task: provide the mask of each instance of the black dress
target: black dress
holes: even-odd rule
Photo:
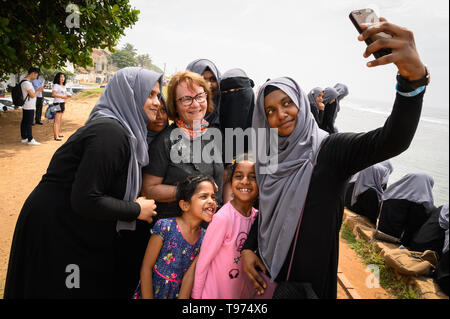
[[[332,102],[334,103],[327,104],[324,111],[323,112],[323,116],[321,121],[319,127],[324,130],[331,134],[337,133],[335,126],[335,118],[334,116],[337,111],[336,112],[337,106],[337,102]]]
[[[143,168],[143,173],[149,174],[154,176],[163,177],[162,184],[175,186],[179,182],[183,181],[186,177],[196,174],[203,174],[212,176],[219,188],[218,192],[216,197],[219,205],[221,205],[222,193],[223,167],[221,154],[218,155],[218,162],[207,163],[202,158],[200,162],[196,163],[193,160],[192,142],[189,142],[185,139],[187,146],[191,148],[190,157],[186,162],[176,163],[171,160],[171,150],[177,148],[180,142],[181,138],[171,141],[170,137],[173,130],[178,127],[173,123],[159,134],[151,143],[149,149],[149,165]],[[155,221],[158,219],[174,217],[179,215],[178,203],[175,201],[171,202],[156,202],[158,214]],[[201,139],[200,147],[202,154],[209,143],[214,143],[214,140]],[[216,148],[220,150],[220,145]]]
[[[422,226],[427,220],[429,216],[423,204],[413,202],[403,199],[389,199],[382,202],[382,205],[379,217],[378,230],[388,235],[399,239],[401,244],[408,247],[413,236]]]
[[[436,252],[438,256],[441,256],[445,240],[445,230],[441,227],[439,221],[439,217],[443,206],[441,206],[437,208],[436,207],[431,211],[430,215],[426,221],[421,227],[413,236],[409,244],[409,248],[414,251],[419,251],[432,250]]]
[[[125,192],[130,154],[129,142],[124,129],[118,121],[111,119],[98,119],[79,129],[56,151],[42,180],[29,196],[25,202],[18,218],[12,244],[4,297],[12,298],[130,298],[139,277],[139,258],[145,252],[133,247],[127,247],[128,251],[124,252],[120,234],[116,233],[116,223],[118,219],[128,221],[136,220],[141,209],[137,203],[122,200]],[[124,262],[124,254],[129,258],[134,258],[134,262]]]
[[[311,179],[305,204],[303,217],[299,233],[289,280],[312,284],[313,289],[319,298],[335,299],[337,295],[337,276],[339,245],[339,233],[341,226],[345,192],[350,177],[357,172],[374,164],[395,156],[406,150],[409,146],[417,127],[420,116],[423,98],[423,94],[408,98],[397,95],[391,115],[387,120],[384,127],[365,133],[339,133],[331,135],[324,140]],[[257,250],[258,245],[257,240],[258,224],[256,221],[253,225],[243,249]],[[280,281],[286,280],[288,268],[294,242],[293,242],[279,274],[275,280]]]
[[[351,206],[351,210],[360,215],[367,217],[373,225],[376,225],[377,220],[379,213],[379,201],[377,193],[374,189],[370,188],[358,195],[356,202]]]
[[[344,205],[347,209],[352,210],[351,200],[353,191],[354,190],[355,182],[349,182],[346,187],[344,202]]]

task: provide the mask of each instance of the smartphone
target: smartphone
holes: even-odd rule
[[[363,32],[360,25],[364,23],[371,24],[378,23],[379,19],[373,9],[367,8],[365,9],[355,10],[350,13],[349,17],[352,22],[360,34]],[[366,44],[369,45],[379,39],[384,38],[392,38],[392,36],[384,32],[380,32],[370,37],[365,40]],[[373,53],[374,57],[379,58],[385,55],[392,53],[392,49],[382,49]]]

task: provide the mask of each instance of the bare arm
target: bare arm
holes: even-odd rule
[[[30,98],[35,98],[39,93],[43,91],[43,88],[42,87],[40,88],[35,91],[32,89],[27,90],[27,94],[28,94]]]
[[[55,98],[67,99],[71,97],[68,95],[58,95],[57,96],[56,91],[53,90],[52,93],[52,97]]]
[[[162,184],[164,178],[144,173],[143,175],[142,192],[142,196],[143,196],[149,199],[153,199],[158,202],[171,202],[176,201],[176,186]]]
[[[154,299],[153,288],[153,280],[152,282],[153,269],[163,244],[162,238],[158,235],[153,234],[150,238],[146,250],[144,258],[142,264],[140,274],[141,290],[141,294],[143,299]]]
[[[189,268],[185,273],[183,277],[181,287],[178,295],[178,299],[189,299],[191,295],[191,293],[194,283],[195,273],[195,269],[197,261],[199,257],[198,254],[196,257]]]

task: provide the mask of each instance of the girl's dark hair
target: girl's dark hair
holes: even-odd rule
[[[264,92],[264,97],[265,97],[274,91],[278,90],[282,90],[281,89],[277,87],[272,85],[269,85],[265,87]]]
[[[53,83],[53,84],[57,84],[60,85],[60,79],[61,75],[64,75],[65,76],[63,84],[65,87],[67,78],[66,75],[62,72],[58,72],[55,76]]]
[[[255,162],[255,161],[252,154],[245,152],[247,153],[243,153],[237,156],[236,157],[233,162],[231,166],[231,171],[229,177],[229,182],[231,182],[235,171],[237,167],[240,162],[245,161]]]
[[[182,182],[178,183],[176,190],[176,198],[177,202],[183,200],[190,203],[192,197],[195,193],[198,185],[203,182],[206,181],[210,182],[213,186],[216,193],[217,191],[215,184],[215,180],[209,175],[197,174],[199,175],[192,175],[185,178]]]

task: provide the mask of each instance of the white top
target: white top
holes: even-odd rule
[[[21,84],[22,94],[24,99],[26,99],[23,106],[21,107],[25,110],[35,110],[36,108],[36,97],[32,98],[29,95],[27,98],[28,92],[28,90],[32,90],[33,94],[35,92],[34,88],[31,82],[27,80],[26,80]]]
[[[66,87],[58,84],[54,84],[52,90],[53,91],[55,91],[56,95],[62,96],[66,96],[67,94]],[[53,104],[54,103],[64,103],[65,101],[65,99],[59,98],[54,98]]]

